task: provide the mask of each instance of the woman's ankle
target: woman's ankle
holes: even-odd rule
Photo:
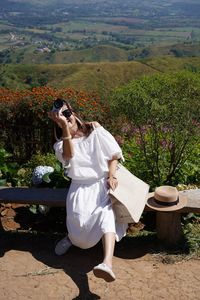
[[[105,264],[110,268],[112,269],[112,261],[111,261],[108,259],[104,259],[103,262]]]

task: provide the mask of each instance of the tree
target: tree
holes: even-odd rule
[[[177,175],[189,156],[192,148],[196,147],[200,144],[199,140],[200,134],[200,77],[196,74],[189,72],[179,72],[179,73],[155,75],[131,82],[129,85],[116,89],[113,94],[111,101],[111,110],[114,117],[121,120],[126,120],[128,127],[125,122],[121,127],[120,135],[124,135],[126,141],[123,147],[126,154],[127,162],[130,169],[136,174],[145,179],[153,185],[159,185],[164,183],[171,184],[177,180]]]

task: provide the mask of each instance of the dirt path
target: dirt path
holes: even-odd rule
[[[116,281],[109,284],[100,279],[95,278],[92,271],[93,267],[102,261],[102,247],[100,243],[93,248],[86,250],[82,250],[75,247],[71,248],[66,255],[59,257],[54,254],[54,248],[58,239],[63,236],[57,233],[65,233],[65,211],[54,209],[46,216],[31,213],[27,207],[16,205],[1,206],[0,213],[3,227],[0,231],[0,300],[49,300],[95,299],[116,300],[155,300],[160,299],[173,300],[200,300],[200,260],[193,260],[188,257],[178,261],[177,256],[175,256],[176,263],[169,264],[173,256],[161,255],[159,246],[154,237],[136,238],[125,238],[116,245],[113,269],[117,277]],[[143,224],[138,224],[141,229]]]
[[[40,300],[52,299],[53,300],[90,299],[103,299],[150,300],[165,299],[169,300],[173,299],[177,300],[200,299],[200,260],[185,260],[172,264],[164,264],[158,259],[159,255],[151,253],[154,246],[150,241],[145,243],[138,240],[126,238],[117,244],[114,259],[114,270],[117,276],[117,280],[113,283],[106,283],[102,280],[94,277],[92,271],[93,266],[100,262],[102,253],[102,249],[100,244],[89,250],[81,250],[75,247],[70,250],[67,254],[61,257],[55,256],[53,250],[57,237],[53,236],[41,235],[25,233],[1,233],[0,236],[1,243],[0,258],[0,269],[1,273],[0,288],[0,300],[25,300],[29,299]]]

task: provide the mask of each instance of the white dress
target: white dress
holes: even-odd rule
[[[109,197],[107,185],[108,167],[108,161],[115,157],[123,159],[122,152],[114,137],[106,130],[101,126],[94,129],[88,137],[83,137],[72,139],[74,150],[74,155],[70,162],[70,166],[68,175],[72,180],[68,193],[66,201],[67,216],[66,223],[68,231],[68,236],[72,243],[77,246],[84,249],[92,247],[99,242],[103,234],[110,232],[115,233],[117,242],[126,234],[127,224],[120,224],[116,223],[114,214]],[[64,167],[65,162],[62,157],[63,147],[63,141],[57,141],[54,145],[55,154],[59,161],[61,161]]]

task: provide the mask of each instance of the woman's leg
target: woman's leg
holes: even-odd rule
[[[111,232],[107,232],[109,233],[105,233],[102,238],[104,253],[104,258],[103,263],[104,263],[111,268],[112,268],[112,260],[114,252],[115,242],[115,233]]]
[[[114,251],[115,241],[115,233],[111,232],[110,232],[103,235],[102,239],[104,251],[104,258],[103,263],[100,264],[95,267],[94,266],[93,272],[96,277],[104,279],[106,282],[110,282],[114,281],[116,277],[112,270],[112,260]]]

